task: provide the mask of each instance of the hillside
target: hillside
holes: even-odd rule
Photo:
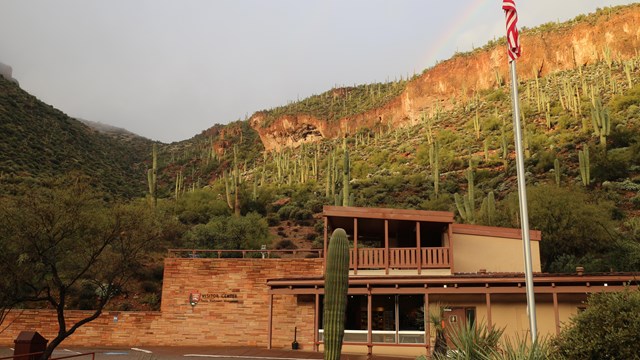
[[[405,126],[415,124],[424,113],[431,115],[441,110],[452,110],[456,102],[466,101],[476,93],[491,89],[503,84],[509,76],[504,37],[470,53],[456,54],[453,58],[440,63],[409,80],[402,80],[387,84],[362,85],[355,88],[339,88],[278,108],[256,112],[250,119],[251,125],[259,133],[266,150],[276,150],[289,146],[298,146],[303,142],[312,142],[319,138],[336,138],[346,134],[352,136],[358,129],[367,128],[376,131],[381,128]],[[523,55],[518,61],[518,76],[521,81],[547,76],[562,71],[575,69],[602,61],[620,61],[637,55],[636,49],[640,48],[640,4],[601,9],[591,15],[580,15],[573,20],[562,24],[549,23],[533,29],[524,29],[521,33]]]
[[[310,246],[319,234],[315,221],[323,204],[342,204],[348,191],[346,202],[358,206],[405,208],[454,211],[459,222],[518,227],[511,99],[503,44],[499,40],[467,54],[459,54],[411,79],[335,89],[275,109],[258,111],[250,119],[225,126],[218,125],[189,140],[163,147],[161,151],[164,197],[180,199],[189,193],[208,194],[230,210],[234,209],[236,192],[242,213],[256,210],[268,219],[276,246]],[[522,42],[526,53],[518,63],[527,178],[531,201],[532,227],[544,231],[543,260],[546,270],[567,270],[579,262],[591,269],[627,268],[635,266],[632,260],[619,265],[617,251],[637,246],[640,224],[637,217],[640,207],[640,56],[628,49],[638,48],[637,24],[640,19],[640,5],[604,9],[562,24],[548,24],[524,31]],[[580,56],[574,50],[584,38],[589,39]],[[566,214],[548,214],[555,207]],[[188,196],[181,207],[196,200]]]
[[[115,195],[130,197],[143,195],[145,190],[144,176],[145,166],[142,161],[150,159],[151,141],[139,138],[132,140],[118,140],[92,129],[24,91],[12,82],[0,77],[0,178],[3,185],[28,181],[36,181],[41,177],[60,176],[75,171],[82,172],[91,177],[97,186]]]

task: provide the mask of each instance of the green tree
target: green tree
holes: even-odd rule
[[[542,230],[542,240],[540,244],[541,258],[545,272],[552,262],[563,254],[569,254],[579,257],[589,254],[602,254],[608,247],[613,237],[612,233],[615,227],[611,217],[613,205],[605,201],[597,201],[593,199],[582,188],[562,188],[549,184],[527,187],[529,217],[531,229]],[[507,200],[507,214],[509,218],[505,225],[519,228],[518,213],[518,200],[517,193],[513,193]]]
[[[223,200],[219,199],[214,192],[206,189],[197,189],[197,190],[183,194],[176,203],[176,216],[183,224],[206,224],[213,217],[218,216],[229,215],[231,211],[228,209],[227,205]]]
[[[185,246],[196,248],[237,250],[244,249],[259,249],[261,245],[265,245],[269,243],[270,238],[268,225],[266,219],[255,213],[250,213],[245,216],[220,216],[214,217],[206,224],[200,224],[195,226],[184,234],[183,239]]]
[[[636,286],[621,292],[604,293],[592,294],[588,300],[586,310],[576,315],[564,329],[555,341],[559,354],[569,360],[578,359],[583,360],[594,359],[640,359],[640,300],[640,294]]]
[[[148,245],[160,235],[160,226],[153,212],[141,204],[133,205],[109,204],[104,201],[104,195],[93,190],[84,179],[75,178],[48,182],[45,186],[29,187],[19,196],[0,198],[0,271],[3,275],[0,292],[6,295],[5,305],[30,304],[52,308],[57,312],[58,332],[48,345],[41,359],[47,359],[58,345],[81,326],[99,317],[104,307],[119,290],[124,288],[130,278],[136,271]],[[88,316],[74,323],[65,318],[66,309],[76,295],[89,286],[95,289],[92,307],[94,311]]]

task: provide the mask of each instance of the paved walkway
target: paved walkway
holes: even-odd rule
[[[95,352],[95,360],[204,360],[208,359],[227,360],[306,360],[323,359],[323,353],[310,351],[275,349],[269,349],[254,347],[157,347],[111,348],[77,347],[73,346],[67,347],[62,345],[57,348],[52,357],[58,358],[87,353]],[[411,357],[399,357],[378,355],[374,354],[370,360],[405,360],[414,359]],[[367,356],[360,354],[342,354],[342,360],[367,360]],[[13,356],[13,349],[9,347],[0,347],[0,357]],[[68,360],[91,360],[81,355],[80,357],[73,357]]]

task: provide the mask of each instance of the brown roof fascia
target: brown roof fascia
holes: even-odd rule
[[[452,229],[454,234],[458,234],[473,235],[494,237],[507,238],[519,240],[522,240],[522,236],[521,229],[512,228],[496,227],[467,224],[452,224]],[[530,241],[541,241],[541,231],[537,230],[530,230]]]
[[[381,219],[419,221],[445,223],[454,223],[454,214],[451,212],[437,211],[415,210],[384,208],[347,207],[341,206],[323,206],[323,216],[328,217],[366,218]]]
[[[379,277],[353,277],[349,279],[349,285],[419,285],[426,284],[430,285],[455,284],[481,285],[490,284],[513,284],[512,286],[524,285],[525,278],[523,274],[514,274],[511,276],[467,276],[421,277],[417,276]],[[534,283],[555,283],[556,285],[592,282],[590,283],[609,282],[637,282],[638,278],[636,274],[584,275],[565,275],[541,274],[538,276],[534,276]],[[267,285],[271,287],[288,286],[324,286],[324,279],[317,277],[313,278],[299,279],[267,279]]]

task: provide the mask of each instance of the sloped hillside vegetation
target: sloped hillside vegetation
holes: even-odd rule
[[[35,181],[44,177],[59,176],[76,171],[90,176],[98,187],[114,195],[128,197],[143,196],[145,187],[143,176],[145,165],[143,161],[149,158],[150,140],[139,140],[135,143],[119,141],[92,129],[51,106],[44,103],[21,89],[15,84],[0,77],[0,178],[5,186],[12,183]]]

